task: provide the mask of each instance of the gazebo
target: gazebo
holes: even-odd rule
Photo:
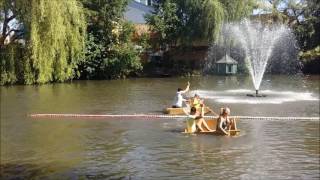
[[[220,60],[216,62],[216,70],[217,74],[226,75],[232,74],[236,74],[237,72],[237,66],[238,62],[236,61],[228,55],[226,53],[226,55],[221,58],[223,59],[220,59]]]

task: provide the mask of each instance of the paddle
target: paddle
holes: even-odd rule
[[[240,132],[240,130],[227,130],[230,132]]]
[[[217,116],[220,116],[216,113],[212,110],[212,109],[207,106],[205,107],[212,113]]]

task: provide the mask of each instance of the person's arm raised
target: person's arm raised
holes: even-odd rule
[[[185,90],[181,91],[181,93],[185,93],[189,91],[190,84],[188,80],[187,86]]]

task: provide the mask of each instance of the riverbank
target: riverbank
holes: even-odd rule
[[[145,78],[149,77],[153,78],[176,77],[184,77],[203,76],[208,74],[213,75],[212,70],[208,70],[206,66],[208,62],[206,60],[207,52],[205,48],[198,48],[200,49],[186,51],[178,50],[172,51],[168,53],[164,54],[164,56],[160,58],[141,62],[141,70],[134,71],[125,76],[115,76],[111,78],[99,78],[99,79],[82,76],[70,80],[64,81],[67,82],[78,80],[106,80],[117,79],[140,78]],[[320,75],[320,62],[319,58],[314,59],[309,59],[301,61],[301,72],[305,75]],[[233,76],[241,76],[248,73],[242,61],[238,66],[239,73]],[[1,84],[3,85],[24,84],[24,82],[19,80],[15,81],[11,81],[14,83]],[[269,70],[275,67],[267,67],[266,74],[272,74],[273,71]],[[54,80],[47,83],[56,83]],[[279,66],[274,68],[280,68]]]

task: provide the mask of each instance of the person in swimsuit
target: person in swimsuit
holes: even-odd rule
[[[224,135],[230,135],[230,133],[229,131],[233,125],[234,126],[236,131],[236,128],[237,130],[235,121],[233,118],[232,121],[229,117],[230,113],[230,110],[227,106],[226,108],[222,108],[221,111],[220,115],[217,121],[217,129],[216,127],[217,131],[218,131]]]

